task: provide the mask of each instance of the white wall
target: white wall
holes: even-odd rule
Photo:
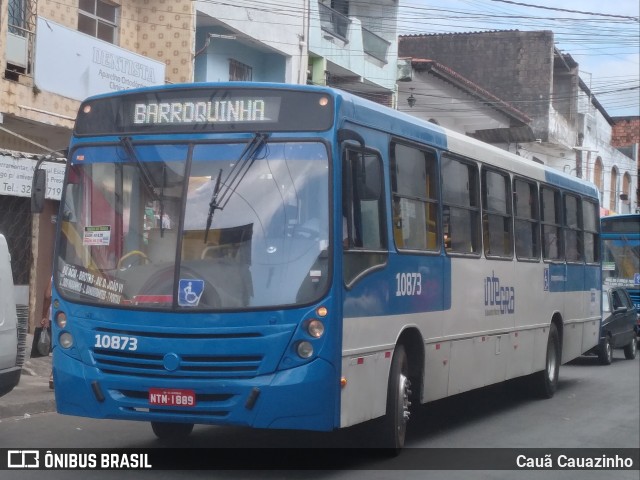
[[[307,0],[290,0],[286,2],[279,0],[264,0],[259,2],[245,2],[244,5],[252,4],[252,6],[233,5],[233,2],[225,3],[201,1],[196,1],[196,11],[212,18],[212,23],[224,28],[236,35],[236,42],[249,46],[253,43],[263,44],[259,48],[266,47],[274,52],[286,57],[286,62],[284,76],[284,83],[300,83],[301,78],[306,80],[307,59],[306,44],[302,42],[305,36],[307,17]]]

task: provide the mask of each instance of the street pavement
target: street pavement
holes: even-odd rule
[[[49,378],[51,371],[51,356],[35,358],[30,358],[33,335],[29,334],[27,340],[27,353],[19,384],[9,393],[0,398],[0,419],[19,416],[23,417],[39,413],[55,411],[54,391],[49,388]]]

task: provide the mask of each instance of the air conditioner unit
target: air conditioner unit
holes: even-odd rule
[[[28,66],[28,39],[26,36],[22,36],[11,33],[7,33],[6,63],[9,64],[25,68]]]

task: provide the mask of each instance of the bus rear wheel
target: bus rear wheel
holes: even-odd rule
[[[393,454],[397,454],[404,446],[408,421],[410,416],[410,409],[411,403],[409,399],[412,393],[410,388],[411,383],[408,377],[408,361],[405,349],[403,345],[397,345],[393,356],[391,365],[388,385],[386,415],[382,419],[380,425],[380,442],[382,447],[390,450]]]
[[[194,424],[188,423],[180,423],[158,422],[151,422],[151,426],[154,433],[160,440],[178,440],[186,438],[193,431]]]
[[[555,324],[551,322],[550,326],[546,352],[545,369],[532,375],[531,385],[535,395],[541,398],[551,398],[556,393],[557,388],[561,358],[561,348],[558,330]]]

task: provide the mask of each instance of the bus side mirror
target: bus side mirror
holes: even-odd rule
[[[35,168],[33,175],[31,193],[31,213],[41,213],[44,207],[46,189],[47,171],[41,168]]]

